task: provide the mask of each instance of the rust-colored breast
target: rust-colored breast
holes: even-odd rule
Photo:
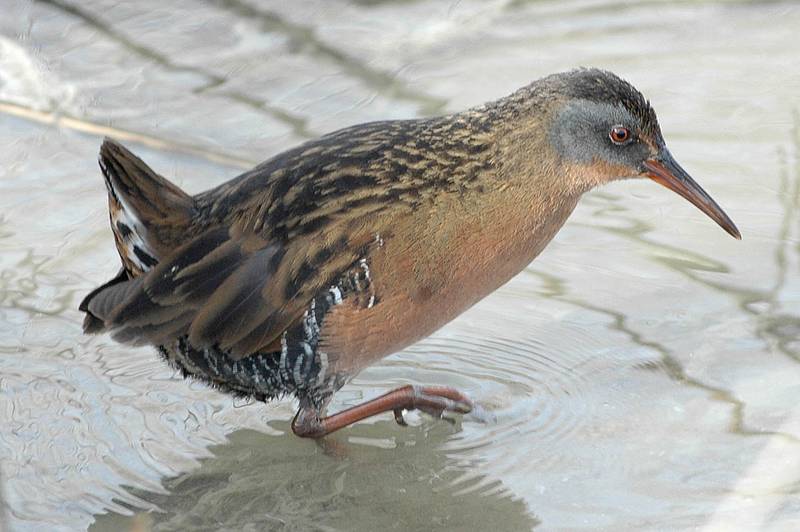
[[[347,301],[332,310],[326,318],[319,349],[326,353],[334,371],[353,374],[379,359],[404,348],[437,330],[505,283],[527,266],[554,236],[576,204],[576,198],[566,198],[559,205],[546,205],[548,216],[542,216],[523,205],[517,208],[501,203],[495,207],[506,211],[476,213],[467,206],[445,208],[446,215],[424,220],[425,215],[410,217],[394,228],[393,236],[385,238],[385,244],[374,249],[367,258],[375,297],[374,305],[367,306]]]

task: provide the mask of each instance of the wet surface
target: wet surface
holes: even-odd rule
[[[435,1],[298,2],[291,11],[279,3],[238,0],[128,3],[0,0],[0,175],[0,524],[16,530],[128,529],[425,530],[599,528],[796,529],[800,524],[800,297],[800,74],[796,71],[800,9],[792,3]],[[673,154],[730,214],[744,235],[737,243],[679,197],[649,182],[621,182],[588,195],[545,253],[518,277],[437,334],[363,372],[336,396],[335,410],[409,382],[457,386],[486,406],[496,419],[488,424],[466,418],[453,425],[411,415],[412,428],[397,427],[388,416],[344,430],[323,447],[291,436],[292,402],[246,405],[174,376],[150,349],[121,347],[106,337],[82,337],[77,303],[85,292],[117,271],[96,153],[103,135],[115,136],[189,192],[199,192],[306,138],[365,120],[419,116],[457,110],[501,96],[540,76],[579,65],[603,66],[625,76],[652,100]]]

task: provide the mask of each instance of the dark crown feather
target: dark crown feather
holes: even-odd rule
[[[660,130],[655,113],[647,99],[631,84],[611,72],[595,68],[581,68],[562,74],[568,81],[565,85],[566,95],[573,98],[583,99],[596,102],[613,103],[621,103],[633,116],[638,119],[645,133],[656,135]]]

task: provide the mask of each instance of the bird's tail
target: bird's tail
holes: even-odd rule
[[[184,231],[194,215],[195,203],[191,197],[175,185],[156,173],[140,159],[120,144],[107,138],[100,149],[99,161],[105,180],[108,192],[111,224],[119,254],[125,269],[134,277],[154,267],[164,255],[181,243]]]
[[[83,326],[86,332],[96,332],[102,329],[102,322],[93,317],[88,311],[88,305],[92,298],[102,291],[121,282],[134,278],[151,269],[173,249],[182,243],[195,212],[195,203],[192,197],[154,171],[140,159],[116,141],[106,138],[100,149],[99,164],[105,179],[109,201],[110,221],[122,267],[118,275],[86,296],[78,308],[88,313]]]

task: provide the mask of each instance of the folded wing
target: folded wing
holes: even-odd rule
[[[299,284],[292,282],[298,279],[298,272],[310,267],[302,261],[294,260],[284,247],[266,242],[256,235],[235,235],[227,228],[216,228],[203,233],[177,249],[151,270],[134,279],[117,281],[90,294],[80,307],[89,315],[87,332],[110,331],[115,339],[124,343],[160,345],[186,335],[190,344],[199,348],[215,345],[230,352],[234,358],[241,358],[275,342],[289,325],[301,316],[314,296],[326,283],[326,278],[318,276]],[[320,265],[335,276],[338,270]]]

